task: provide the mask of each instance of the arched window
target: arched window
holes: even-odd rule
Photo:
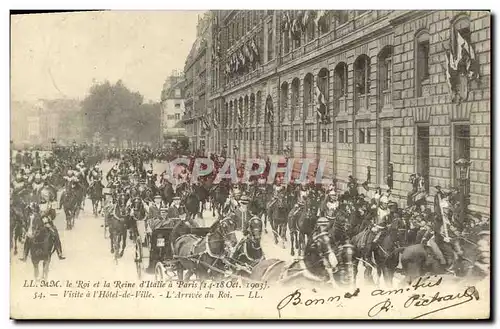
[[[415,50],[416,51],[415,58],[416,74],[415,78],[416,92],[417,97],[423,96],[424,86],[429,83],[429,60],[430,38],[429,32],[426,30],[421,30],[416,34],[415,41],[416,39]]]
[[[378,56],[378,73],[380,105],[381,108],[391,103],[392,99],[391,90],[392,68],[392,64],[393,46],[386,46],[381,51]]]
[[[355,110],[359,110],[363,108],[368,110],[368,98],[370,91],[370,58],[366,55],[360,55],[356,60],[354,64],[354,96]]]
[[[306,119],[312,115],[313,93],[313,74],[309,73],[305,76],[304,80],[303,99],[303,115],[304,119]]]
[[[255,116],[255,94],[252,93],[250,97],[250,109],[249,120],[250,124],[254,124]]]
[[[328,115],[329,111],[329,72],[327,68],[322,68],[319,72],[317,78],[317,85],[319,90],[323,96],[320,98],[318,94],[315,99],[318,104],[315,105],[318,109],[326,115]]]
[[[288,98],[288,84],[289,83],[285,82],[281,85],[281,106],[282,104],[281,111],[281,117],[280,115],[281,120],[284,120],[289,119],[289,115]]]
[[[299,104],[299,95],[300,81],[297,77],[292,81],[291,100],[290,119],[291,121],[295,120],[296,115]]]

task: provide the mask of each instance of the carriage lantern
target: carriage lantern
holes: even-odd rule
[[[466,188],[468,184],[470,172],[470,166],[471,162],[464,158],[460,158],[455,161],[456,179],[458,180],[460,191],[460,223],[464,223],[466,209],[467,207],[465,203],[466,199],[466,195],[467,194]]]

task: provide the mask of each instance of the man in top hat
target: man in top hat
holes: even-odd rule
[[[150,206],[149,209],[149,218],[155,218],[159,216],[160,210],[160,209],[164,207],[163,200],[162,202],[162,197],[159,195],[155,195],[153,202]]]
[[[180,204],[181,200],[179,196],[175,196],[173,199],[172,204],[168,209],[167,214],[167,218],[171,219],[172,218],[180,218],[181,216],[184,212],[181,207]]]

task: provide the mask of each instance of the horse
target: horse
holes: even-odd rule
[[[295,247],[297,250],[299,255],[303,254],[306,243],[306,237],[308,240],[316,227],[317,217],[318,203],[313,200],[312,198],[308,198],[305,204],[301,210],[292,215],[288,215],[288,226],[290,234],[291,248],[291,256],[295,256]]]
[[[266,211],[267,201],[267,196],[266,192],[256,188],[254,191],[253,196],[248,206],[250,212],[254,213],[257,217],[262,218],[262,215],[265,215]],[[267,232],[267,229],[265,224],[264,226],[264,232],[268,233]]]
[[[11,198],[10,219],[10,248],[14,250],[14,255],[17,255],[18,251],[17,243],[22,242],[25,236],[27,230],[28,222],[26,219],[27,218],[24,207],[19,207],[13,204],[13,200]]]
[[[387,287],[391,286],[396,268],[399,262],[399,254],[401,250],[400,245],[405,242],[407,235],[407,230],[406,223],[401,219],[394,219],[388,227],[386,232],[382,233],[377,242],[372,242],[376,233],[371,231],[371,227],[367,227],[364,231],[360,232],[351,239],[356,248],[357,253],[354,262],[356,269],[360,259],[364,261],[366,265],[364,276],[366,282],[373,284],[372,268],[376,267],[378,282],[382,274]]]
[[[283,196],[279,196],[274,203],[271,208],[268,203],[267,215],[270,219],[270,222],[274,237],[275,244],[278,244],[278,236],[280,236],[282,243],[283,250],[285,247],[286,236],[287,222],[289,209],[288,205],[285,201]]]
[[[101,209],[102,211],[103,203],[102,205],[103,199],[103,188],[104,188],[103,184],[99,181],[95,181],[89,188],[89,195],[92,202],[93,213],[96,218],[98,214],[99,201],[100,203],[101,201]]]
[[[34,204],[28,212],[28,226],[26,236],[27,241],[25,245],[28,249],[25,253],[25,255],[30,254],[34,269],[34,276],[37,281],[39,278],[39,263],[43,262],[42,280],[46,280],[48,276],[49,268],[51,257],[55,250],[55,238],[45,224],[42,217],[39,214],[38,205]]]
[[[187,190],[186,190],[184,198],[182,200],[182,205],[184,206],[186,214],[186,220],[188,221],[192,218],[193,218],[200,213],[200,200],[198,195],[193,189],[189,189]]]
[[[162,200],[164,204],[169,208],[172,203],[173,199],[175,195],[174,189],[171,182],[167,180],[165,180],[161,187],[160,186]]]
[[[423,244],[415,244],[409,246],[400,248],[401,254],[401,260],[406,283],[411,283],[417,278],[427,274],[436,275],[445,274],[448,265],[442,265],[439,261],[430,247]],[[475,275],[475,265],[478,254],[478,246],[477,241],[479,238],[475,232],[472,232],[468,235],[458,235],[455,237],[458,241],[463,251],[463,255],[455,260],[453,267],[456,277],[467,277]],[[442,242],[446,249],[440,247],[442,252],[453,253],[451,245],[446,242]]]
[[[311,285],[317,287],[325,284],[330,286],[335,285],[335,279],[334,272],[338,264],[338,260],[333,250],[331,238],[328,232],[315,231],[306,245],[303,259],[296,259],[291,262],[287,262],[277,259],[264,259],[254,266],[250,275],[249,279],[253,281],[268,282],[272,282],[284,285],[299,286]]]
[[[63,203],[63,207],[66,218],[66,229],[71,230],[74,226],[75,217],[76,217],[80,209],[80,202],[77,185],[73,182],[67,190],[64,197]]]
[[[177,238],[173,243],[172,247],[174,258],[178,260],[176,265],[178,280],[182,281],[184,277],[184,270],[188,270],[196,275],[198,279],[219,278],[226,265],[224,262],[228,248],[234,248],[237,242],[235,231],[236,223],[231,219],[227,217],[217,221],[212,226],[208,234],[202,238],[192,234],[183,235]],[[171,237],[173,238],[177,234],[174,229]]]
[[[118,259],[122,257],[126,246],[127,228],[127,222],[128,214],[126,204],[127,198],[123,193],[118,195],[117,202],[107,218],[107,222],[109,230],[110,241],[111,247],[110,251],[114,256],[115,262],[118,263]],[[122,243],[122,247],[120,251],[120,241]]]
[[[245,236],[236,246],[230,260],[236,269],[235,275],[248,276],[251,274],[251,269],[265,257],[261,247],[261,240],[263,225],[263,221],[257,216],[255,216],[246,223],[244,228]]]
[[[221,184],[222,182],[217,185],[211,190],[212,208],[213,215],[215,218],[216,214],[216,210],[220,218],[221,216],[222,218],[222,209],[226,201],[229,196],[229,186],[226,184]]]

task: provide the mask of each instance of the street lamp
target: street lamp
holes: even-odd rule
[[[460,191],[460,224],[462,225],[464,223],[466,208],[467,210],[466,199],[466,195],[467,193],[466,188],[468,184],[470,172],[470,166],[471,162],[464,158],[460,158],[455,161],[455,169],[456,179],[458,180]]]

